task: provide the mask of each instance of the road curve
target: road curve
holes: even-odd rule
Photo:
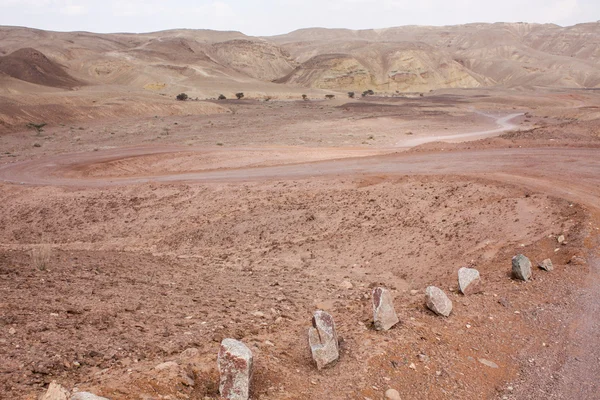
[[[507,182],[518,183],[595,207],[600,206],[600,148],[515,148],[452,151],[429,153],[411,153],[401,152],[383,155],[274,166],[211,170],[168,174],[112,176],[99,178],[87,177],[76,173],[88,165],[152,154],[177,153],[184,152],[184,147],[166,147],[161,149],[143,148],[118,149],[101,152],[56,156],[44,159],[19,162],[0,166],[0,181],[22,184],[85,187],[97,187],[136,184],[148,182],[222,182],[299,179],[312,177],[345,176],[360,174],[406,175],[465,175],[486,177]]]
[[[483,116],[494,119],[498,127],[496,128],[486,130],[449,135],[427,136],[414,138],[398,142],[396,147],[412,147],[432,142],[439,141],[450,142],[463,141],[466,139],[474,140],[475,139],[481,139],[496,136],[501,133],[511,130],[518,126],[510,121],[525,114],[522,113],[515,113],[500,117],[477,111],[473,111],[476,113]]]

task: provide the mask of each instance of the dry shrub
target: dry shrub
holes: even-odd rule
[[[51,246],[48,244],[42,244],[38,245],[31,250],[31,257],[33,265],[35,268],[41,271],[45,271],[49,264],[51,253]]]

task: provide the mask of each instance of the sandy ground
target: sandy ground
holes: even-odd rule
[[[0,293],[0,393],[3,398],[36,398],[52,380],[115,399],[217,399],[216,355],[221,338],[236,337],[249,345],[256,358],[253,399],[382,399],[386,389],[395,387],[403,398],[459,399],[488,398],[595,398],[598,354],[585,350],[597,341],[595,315],[599,303],[598,247],[600,180],[599,92],[490,93],[459,91],[417,99],[378,98],[356,101],[220,101],[231,111],[221,114],[132,117],[67,126],[51,125],[40,136],[28,131],[0,135]],[[320,308],[333,314],[342,340],[341,361],[333,368],[319,373],[311,362],[306,333],[312,312]],[[372,331],[369,294],[375,284],[391,288],[402,324],[385,333]],[[533,282],[519,283],[510,278],[510,259],[519,252],[528,255],[534,264],[551,257],[556,267],[552,273],[535,270]],[[423,289],[432,283],[447,291],[456,306],[450,318],[437,318],[423,307]],[[467,297],[457,294],[456,271],[467,264],[479,268],[484,280],[484,293]]]

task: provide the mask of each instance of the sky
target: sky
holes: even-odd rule
[[[477,22],[522,22],[553,23],[564,26],[600,20],[600,0],[169,0],[0,0],[0,25],[19,26],[58,31],[88,31],[101,33],[120,32],[149,32],[176,28],[232,30],[255,36],[265,36],[287,33],[300,28],[317,27],[360,29],[381,28],[406,25],[450,25]]]

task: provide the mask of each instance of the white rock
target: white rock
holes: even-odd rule
[[[426,290],[426,304],[428,308],[434,312],[439,315],[445,316],[449,316],[451,312],[453,307],[452,302],[442,290],[438,288],[433,286],[429,286]]]
[[[458,272],[458,278],[459,288],[460,292],[466,295],[477,293],[481,291],[481,283],[480,274],[478,270],[471,268],[461,267]]]
[[[52,381],[49,386],[46,392],[39,400],[69,400],[70,395],[69,391],[54,381]]]
[[[388,389],[385,393],[385,398],[388,400],[402,400],[398,391],[394,389]]]
[[[246,345],[241,342],[234,339],[224,339],[221,344],[220,350],[218,356],[218,366],[220,374],[220,393],[223,398],[230,400],[248,400],[250,395],[251,382],[253,369],[253,357],[251,352]]]

